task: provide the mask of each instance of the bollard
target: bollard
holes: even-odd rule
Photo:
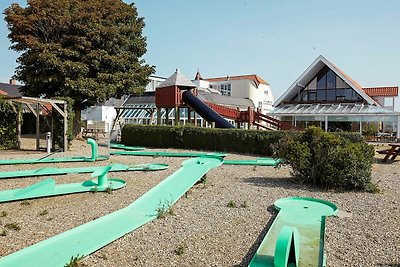
[[[46,151],[49,155],[51,152],[51,132],[46,132]]]

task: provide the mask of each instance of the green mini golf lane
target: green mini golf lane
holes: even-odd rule
[[[114,143],[110,143],[110,148],[115,149],[132,150],[143,150],[147,149],[145,147],[133,146],[127,146],[122,144]]]
[[[168,203],[171,205],[177,201],[188,190],[211,169],[220,166],[223,160],[219,157],[208,156],[210,157],[195,158],[184,161],[180,169],[165,179],[127,207],[119,210],[95,220],[82,225],[43,241],[4,257],[0,259],[0,267],[11,267],[36,266],[47,267],[63,266],[70,261],[72,256],[82,255],[86,256],[152,220],[157,218],[157,210],[160,206],[160,203]]]
[[[252,267],[259,267],[263,266],[278,267],[283,266],[275,263],[285,261],[285,259],[277,258],[277,254],[281,256],[282,248],[287,255],[291,248],[281,243],[278,237],[293,233],[297,240],[293,240],[294,244],[298,242],[296,250],[299,255],[298,264],[299,267],[306,266],[324,266],[324,238],[325,220],[326,216],[335,215],[338,211],[337,206],[330,202],[318,199],[308,198],[292,197],[277,200],[274,205],[279,212],[257,251],[249,265]]]
[[[91,162],[105,160],[109,159],[109,157],[105,156],[99,156],[98,153],[98,146],[94,139],[89,138],[88,137],[87,142],[91,147],[91,153],[92,153],[91,157],[74,157],[56,158],[52,158],[45,156],[47,157],[36,159],[16,159],[4,160],[0,160],[0,165],[6,165],[25,164],[29,164],[50,163],[54,163],[77,162]]]
[[[279,165],[282,161],[280,159],[266,158],[256,158],[258,159],[250,160],[224,160],[223,164],[226,165],[242,165],[261,166],[275,166]]]
[[[51,178],[49,178],[25,188],[20,189],[6,190],[0,191],[0,203],[25,199],[26,199],[55,196],[60,195],[76,193],[89,192],[93,192],[111,190],[116,190],[121,188],[125,186],[126,182],[120,179],[111,179],[107,177],[107,173],[111,168],[111,166],[107,166],[105,167],[96,169],[91,176],[92,178],[97,177],[97,181],[91,180],[85,181],[81,183],[75,183],[56,185],[55,180]]]
[[[215,153],[217,152],[212,153],[192,152],[167,152],[147,151],[113,151],[115,152],[110,152],[110,155],[116,155],[137,156],[142,156],[163,157],[192,157],[213,156],[224,157],[227,155],[223,153]]]
[[[88,173],[93,172],[98,169],[106,166],[94,166],[92,167],[65,168],[47,167],[38,169],[30,170],[13,171],[5,172],[0,172],[0,179],[10,178],[25,177],[43,176],[52,175],[60,175],[76,173]],[[109,165],[111,166],[110,172],[129,171],[152,171],[163,170],[168,168],[168,164],[158,164],[156,163],[150,164],[128,165],[117,163]]]

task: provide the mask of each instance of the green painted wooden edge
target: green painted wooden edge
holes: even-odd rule
[[[0,179],[16,178],[29,177],[41,176],[54,175],[62,175],[76,173],[88,173],[93,172],[99,168],[106,167],[104,166],[94,166],[90,167],[66,168],[47,167],[36,169],[16,171],[0,172]],[[115,163],[110,165],[111,167],[110,172],[129,171],[154,171],[163,170],[168,168],[168,164],[152,163],[148,164],[128,165],[123,164],[119,163]]]
[[[122,144],[114,143],[110,143],[110,148],[115,149],[133,150],[143,150],[147,149],[145,147],[135,146],[127,146]]]
[[[48,178],[25,188],[16,189],[10,190],[6,190],[0,191],[0,203],[27,199],[47,197],[54,196],[77,193],[90,192],[96,192],[120,189],[126,185],[126,181],[119,179],[106,179],[103,184],[99,185],[99,180],[89,180],[82,183],[75,183],[56,185],[55,180],[51,178]]]
[[[116,155],[137,156],[142,156],[163,157],[193,157],[212,156],[224,157],[227,155],[224,153],[214,152],[210,153],[194,152],[179,152],[149,151],[114,151],[109,153],[112,155]]]
[[[183,162],[181,168],[147,192],[127,207],[114,212],[50,238],[4,257],[0,259],[0,267],[12,267],[37,266],[46,267],[63,266],[70,261],[71,257],[79,255],[86,256],[152,220],[157,218],[162,207],[170,207],[194,185],[199,180],[211,169],[220,166],[223,160],[222,158],[213,156],[202,157],[190,159]]]
[[[223,164],[226,165],[242,165],[261,166],[276,166],[283,162],[282,161],[281,159],[267,158],[256,158],[258,159],[250,160],[224,160]]]
[[[29,164],[50,163],[54,163],[77,162],[92,162],[97,161],[108,160],[109,158],[108,156],[104,156],[98,155],[98,146],[94,139],[89,138],[88,137],[87,142],[91,147],[91,157],[76,157],[54,158],[50,158],[28,159],[16,159],[4,160],[0,160],[0,165],[6,165],[25,164]]]
[[[290,197],[288,198],[278,199],[274,204],[275,207],[279,212],[252,259],[249,266],[253,267],[264,266],[274,266],[274,255],[272,252],[271,246],[275,247],[277,241],[271,233],[283,228],[287,222],[292,227],[298,229],[299,233],[298,243],[299,241],[298,249],[300,256],[304,254],[305,259],[310,259],[305,253],[308,251],[316,251],[319,253],[312,264],[312,266],[322,267],[323,257],[324,242],[325,218],[328,216],[336,215],[338,211],[337,207],[334,203],[320,199],[301,197]],[[318,247],[311,250],[301,247],[301,241],[302,235],[308,237],[310,227],[312,227],[314,233],[319,233],[315,236],[320,237]],[[309,209],[314,215],[309,215],[308,210],[309,203],[320,203],[317,210],[314,208]],[[298,200],[301,205],[306,202],[306,205],[299,207],[295,205]],[[306,229],[306,231],[302,233],[301,228]],[[300,214],[304,214],[301,216],[297,216]],[[285,207],[283,211],[282,206]],[[289,265],[295,266],[296,265],[290,264]],[[296,227],[297,224],[300,228]],[[309,240],[307,238],[303,240]]]

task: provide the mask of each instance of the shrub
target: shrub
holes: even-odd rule
[[[16,148],[18,140],[17,131],[17,125],[18,113],[15,111],[21,110],[20,105],[14,105],[14,107],[6,100],[0,97],[0,150],[5,149]]]
[[[323,132],[320,128],[314,127],[310,127],[296,138],[287,134],[273,146],[274,150],[276,156],[285,160],[292,168],[294,178],[298,181],[319,186],[325,189],[354,190],[360,190],[369,191],[374,187],[371,182],[371,171],[374,152],[374,148],[361,139],[357,139],[358,142],[352,142],[350,138],[343,137],[343,134],[335,134]]]

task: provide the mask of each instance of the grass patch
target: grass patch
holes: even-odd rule
[[[173,209],[170,201],[167,200],[163,202],[160,201],[159,205],[156,210],[157,214],[157,218],[164,218],[168,215],[174,215],[174,211]]]
[[[8,223],[4,225],[4,227],[10,230],[14,230],[17,231],[21,230],[21,227],[16,223]]]
[[[25,200],[20,203],[20,204],[24,206],[29,206],[30,204],[30,202]]]
[[[7,236],[7,232],[4,228],[0,233],[0,236],[4,236],[2,237]]]
[[[112,185],[111,187],[111,183],[106,189],[106,191],[108,194],[112,194],[113,190]]]
[[[232,200],[228,202],[227,207],[232,208],[237,208],[237,204],[233,201]]]
[[[180,246],[179,244],[175,250],[174,249],[175,254],[179,256],[183,255],[186,251],[187,248],[186,244],[180,244]]]
[[[80,267],[83,265],[79,262],[83,259],[84,256],[82,255],[81,257],[79,254],[76,256],[72,256],[70,260],[70,262],[65,264],[64,267]]]
[[[0,214],[0,217],[5,217],[9,214],[5,211],[2,211]]]
[[[48,214],[48,211],[47,210],[43,210],[43,211],[39,213],[39,216],[44,216]]]

